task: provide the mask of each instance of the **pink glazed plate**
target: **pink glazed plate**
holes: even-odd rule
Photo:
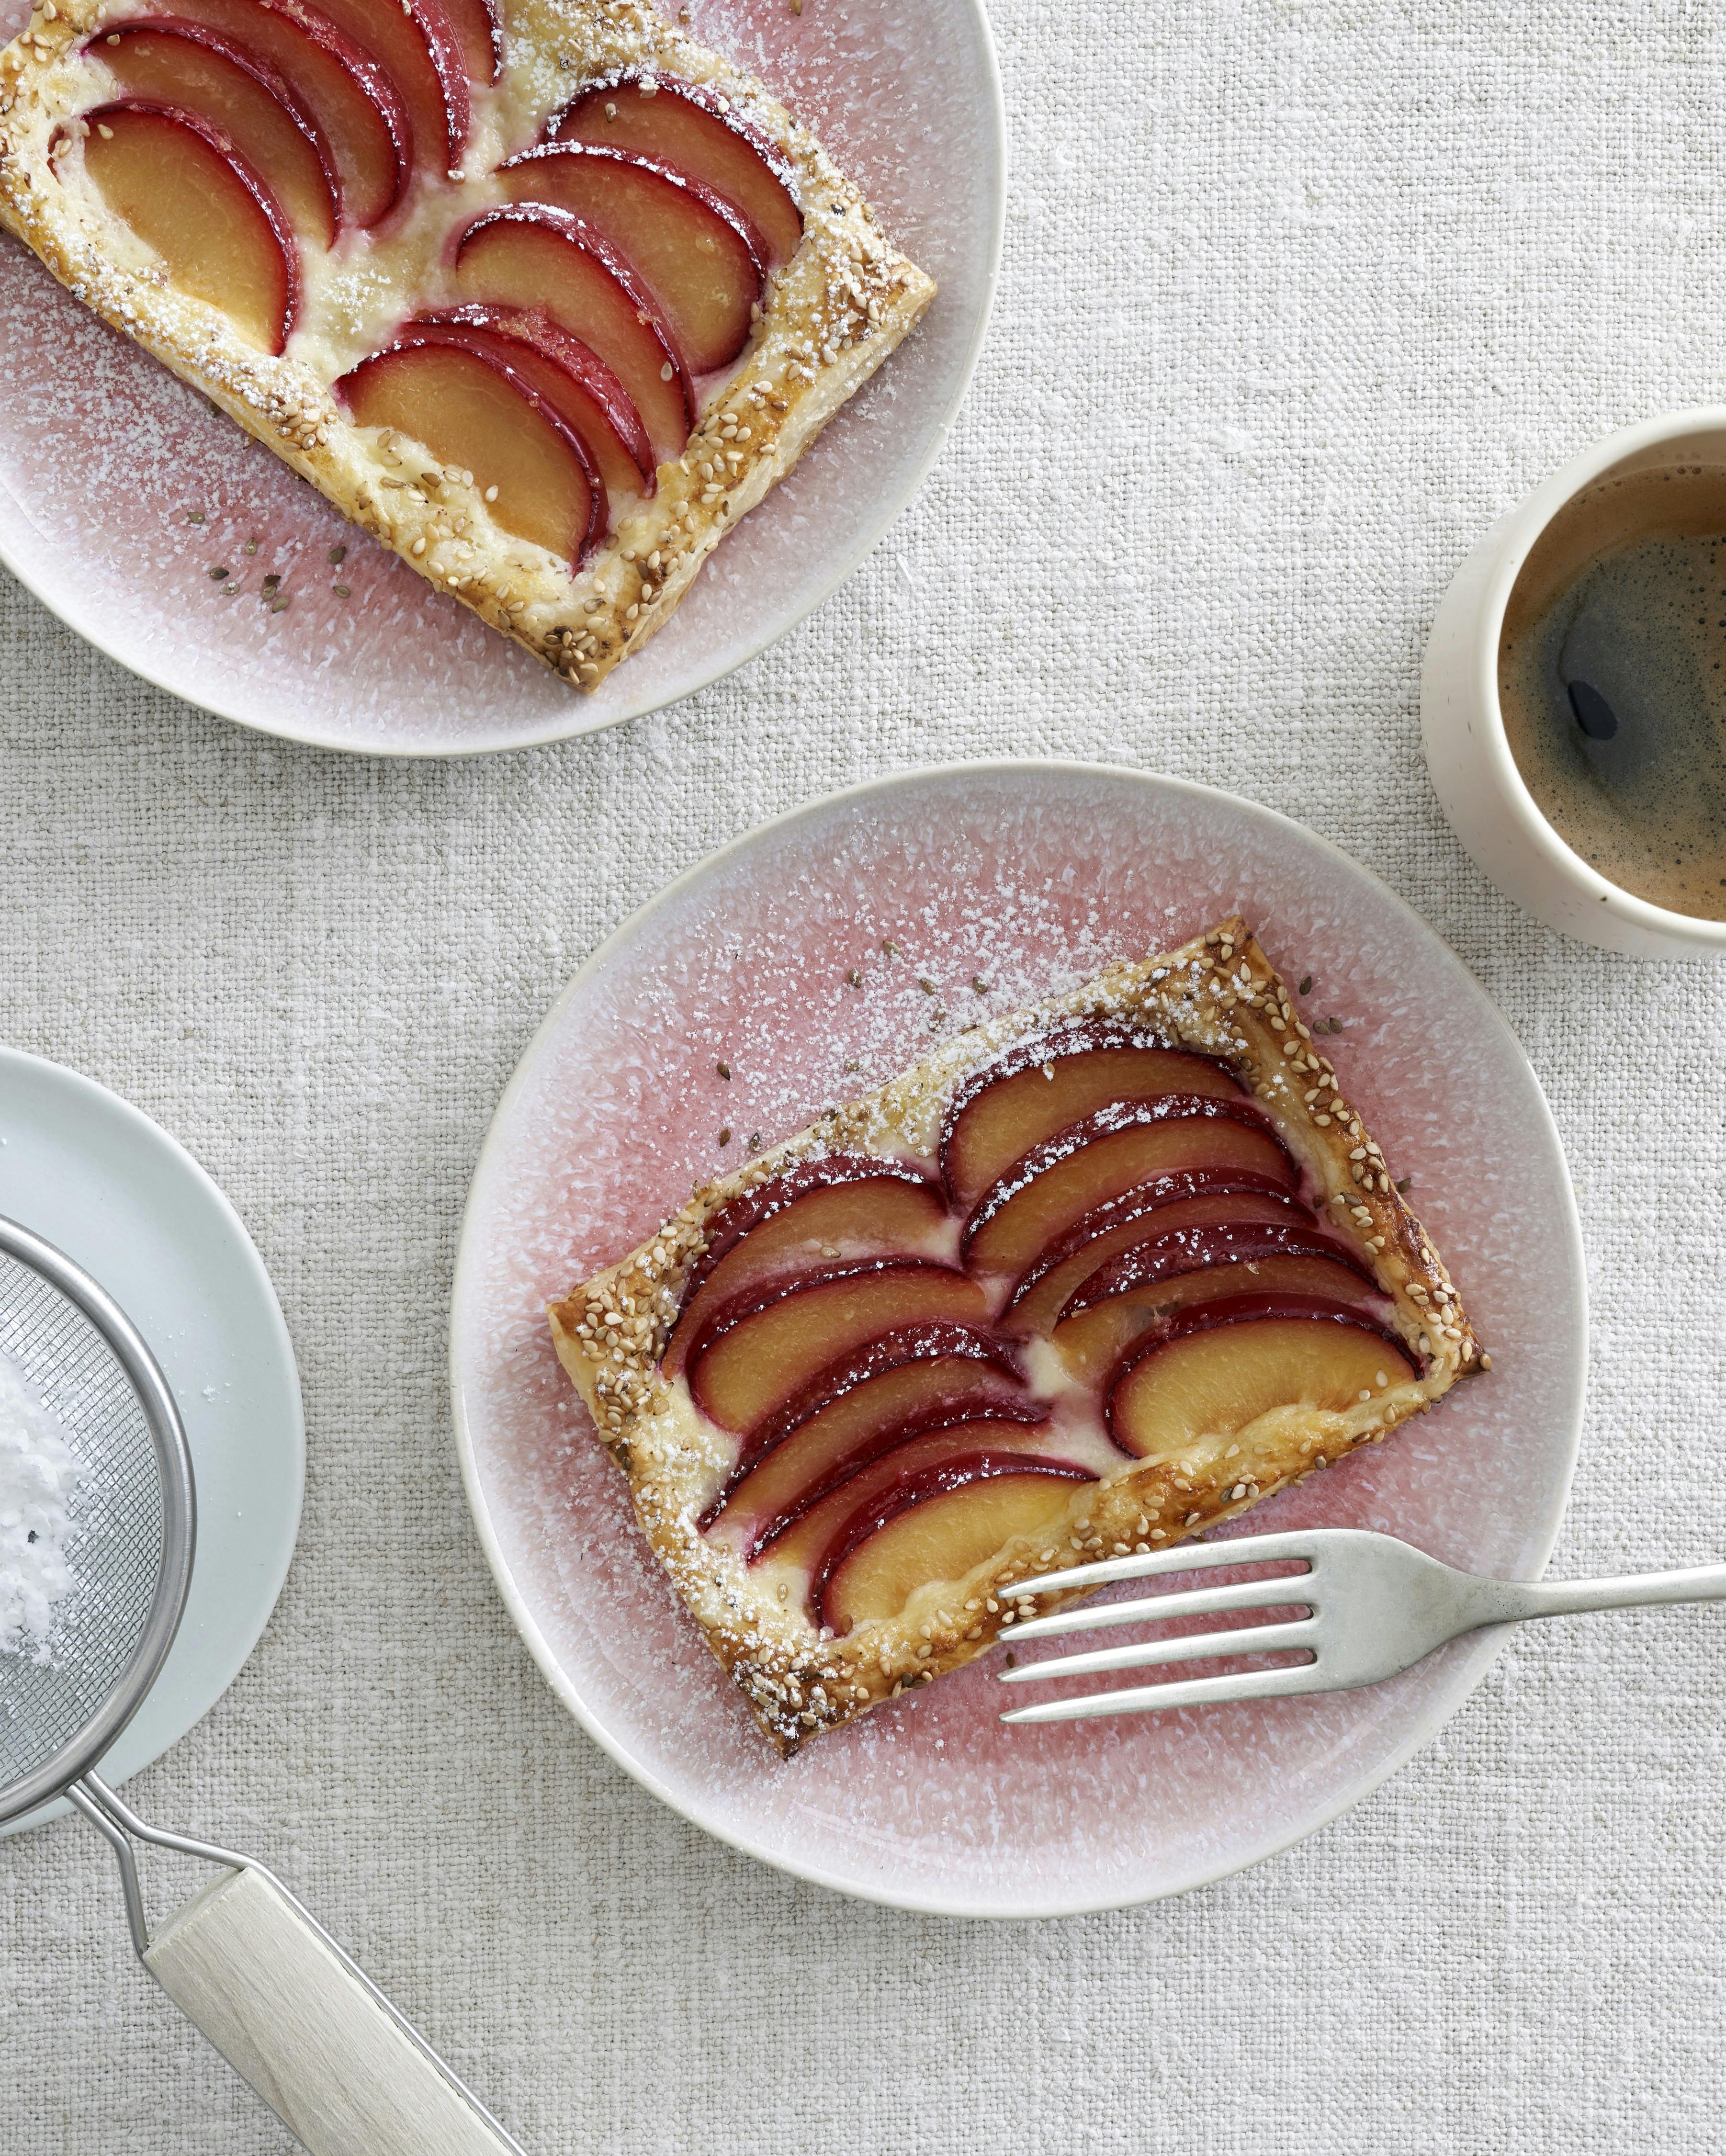
[[[1251,1529],[1348,1523],[1398,1533],[1451,1563],[1508,1577],[1538,1577],[1555,1537],[1575,1455],[1585,1388],[1586,1318],[1580,1225],[1558,1137],[1528,1060],[1482,989],[1424,921],[1336,848],[1274,813],[1205,788],[1107,767],[1015,762],[915,772],[823,799],[742,838],[676,882],[606,941],[555,1004],[504,1095],[473,1181],[457,1267],[451,1343],[457,1434],[471,1505],[509,1609],[558,1696],[614,1758],[686,1818],[774,1866],[865,1898],[951,1915],[1031,1917],[1122,1907],[1213,1881],[1289,1845],[1358,1801],[1435,1734],[1486,1674],[1498,1637],[1460,1642],[1393,1682],[1356,1692],[1030,1727],[1004,1727],[998,1653],[778,1763],[650,1559],[614,1469],[552,1356],[542,1306],[647,1235],[758,1130],[769,1142],[917,1059],[931,1038],[930,978],[956,1025],[983,1007],[1003,1009],[1074,984],[1112,959],[1167,949],[1239,907],[1288,978],[1314,977],[1308,1009],[1344,1023],[1324,1044],[1450,1264],[1494,1366],[1391,1439],[1256,1510]]]
[[[1004,194],[1004,122],[995,60],[981,0],[881,0],[792,13],[783,0],[690,0],[691,33],[757,74],[817,131],[908,254],[938,280],[939,295],[917,330],[824,431],[794,473],[723,542],[665,629],[591,696],[579,695],[359,530],[198,394],[75,302],[19,242],[0,232],[0,317],[13,326],[0,377],[0,561],[74,630],[135,673],[195,705],[259,731],[316,745],[374,754],[445,757],[521,747],[589,732],[658,709],[707,687],[781,638],[846,578],[906,506],[941,449],[968,383],[988,321],[999,260]],[[0,43],[28,19],[28,0],[0,0]],[[261,601],[262,578],[274,572],[290,605],[278,613]]]

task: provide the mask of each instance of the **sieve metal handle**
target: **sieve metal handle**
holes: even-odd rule
[[[272,1873],[244,1855],[150,1826],[92,1774],[67,1791],[74,1804],[108,1839],[120,1862],[129,1919],[141,1959],[172,1999],[314,2156],[523,2156],[525,2153],[385,1995]],[[150,1933],[129,1835],[221,1865],[223,1874]]]

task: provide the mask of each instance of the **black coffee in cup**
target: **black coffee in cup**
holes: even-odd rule
[[[1684,465],[1610,477],[1584,490],[1559,511],[1530,552],[1509,598],[1498,653],[1499,698],[1507,737],[1523,780],[1558,834],[1610,882],[1664,907],[1706,919],[1726,920],[1726,468]]]

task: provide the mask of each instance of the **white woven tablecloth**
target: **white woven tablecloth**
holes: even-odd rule
[[[281,748],[171,702],[93,654],[13,585],[0,591],[1,1039],[90,1072],[162,1121],[230,1192],[274,1273],[301,1358],[311,1443],[299,1556],[270,1629],[229,1696],[133,1790],[145,1809],[274,1861],[542,2156],[850,2156],[990,2148],[1249,2153],[1726,2149],[1723,1617],[1713,1612],[1574,1621],[1522,1640],[1441,1740],[1374,1798],[1288,1856],[1174,1905],[1026,1929],[976,1928],[848,1904],[706,1841],[614,1769],[554,1702],[502,1613],[462,1503],[449,1435],[443,1339],[454,1240],[469,1172],[500,1089],[554,991],[602,935],[672,874],[763,817],[839,784],[915,762],[1020,752],[1110,758],[1220,783],[1302,818],[1367,862],[1431,920],[1502,1004],[1558,1113],[1584,1211],[1595,1322],[1593,1411],[1557,1568],[1579,1573],[1722,1554],[1726,974],[1602,957],[1536,929],[1487,889],[1441,823],[1419,755],[1415,679],[1424,630],[1451,571],[1489,517],[1601,430],[1719,392],[1726,365],[1726,50],[1711,11],[1673,1],[1510,8],[1174,0],[1135,8],[1000,0],[1014,163],[1004,279],[992,338],[964,418],[921,499],[849,587],[762,661],[688,706],[583,744],[474,764],[385,766]],[[11,2156],[275,2152],[287,2138],[131,1963],[107,1851],[67,1821],[0,1850],[0,2146]]]

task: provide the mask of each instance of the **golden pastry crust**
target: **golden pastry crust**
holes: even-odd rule
[[[1170,955],[1114,965],[1073,993],[978,1027],[937,1048],[914,1068],[701,1190],[643,1246],[550,1306],[556,1351],[630,1485],[640,1525],[708,1640],[782,1753],[983,1653],[1015,1620],[1012,1584],[1039,1573],[1198,1535],[1390,1430],[1440,1398],[1460,1376],[1489,1366],[1441,1261],[1263,952],[1237,916]],[[933,1161],[946,1104],[969,1074],[1056,1021],[1083,1016],[1129,1019],[1225,1063],[1265,1111],[1303,1172],[1315,1208],[1371,1273],[1392,1306],[1389,1325],[1417,1352],[1425,1371],[1345,1414],[1283,1409],[1235,1434],[1166,1459],[1121,1460],[1104,1481],[1080,1486],[1057,1530],[1005,1552],[963,1580],[925,1589],[896,1620],[868,1622],[832,1639],[695,1523],[732,1460],[735,1443],[699,1415],[683,1378],[666,1378],[658,1367],[689,1271],[705,1248],[706,1224],[724,1204],[797,1161],[835,1151]],[[1052,1594],[1038,1599],[1040,1611],[1062,1606]]]
[[[27,28],[0,56],[0,218],[79,299],[198,388],[384,545],[581,689],[591,690],[662,625],[722,536],[789,470],[820,429],[910,331],[934,296],[934,283],[890,244],[867,204],[807,130],[751,78],[660,19],[645,0],[508,0],[506,70],[498,90],[475,91],[475,121],[462,189],[424,187],[383,248],[342,248],[322,261],[301,250],[306,305],[284,356],[272,358],[246,342],[218,310],[170,289],[154,256],[104,208],[69,157],[49,162],[57,131],[110,94],[104,71],[81,49],[97,25],[151,11],[135,0],[40,0]],[[630,71],[707,85],[778,151],[805,221],[803,244],[773,279],[750,342],[730,373],[711,389],[682,457],[660,465],[655,495],[634,503],[578,570],[494,524],[479,488],[404,438],[352,424],[331,394],[331,383],[384,340],[406,312],[396,286],[413,292],[414,311],[448,300],[439,284],[449,231],[505,198],[490,175],[501,157],[536,141],[546,121],[581,89]]]

